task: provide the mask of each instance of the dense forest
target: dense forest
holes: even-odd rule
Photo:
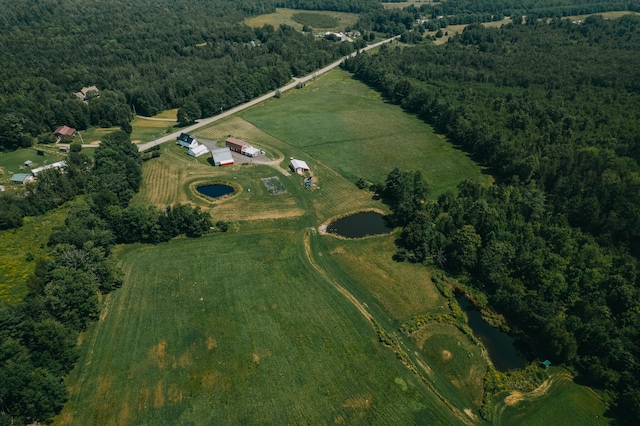
[[[425,203],[425,184],[411,171],[394,170],[378,189],[393,207],[395,223],[404,227],[396,259],[430,263],[441,266],[488,295],[490,303],[526,334],[532,355],[571,365],[587,383],[614,393],[620,415],[630,420],[640,418],[640,295],[637,271],[640,249],[640,17],[629,16],[609,21],[595,15],[578,24],[568,20],[534,21],[493,30],[474,24],[442,46],[422,45],[381,49],[376,55],[363,54],[347,61],[344,67],[381,92],[389,99],[432,124],[489,169],[499,182],[488,189],[465,181],[456,194],[445,194],[434,203]]]

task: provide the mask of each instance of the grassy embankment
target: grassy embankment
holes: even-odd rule
[[[125,246],[116,254],[126,274],[125,285],[106,298],[101,319],[83,335],[81,359],[68,379],[71,398],[56,424],[203,424],[236,423],[455,424],[476,423],[486,362],[479,349],[452,326],[432,324],[407,339],[395,331],[404,320],[419,314],[447,312],[449,308],[430,280],[429,270],[419,265],[397,264],[390,260],[398,233],[359,240],[345,240],[308,231],[328,219],[360,208],[386,208],[352,183],[358,177],[381,182],[392,166],[421,170],[434,186],[435,194],[453,188],[462,177],[488,181],[463,153],[451,147],[422,122],[381,101],[379,95],[341,71],[334,71],[301,89],[196,133],[201,138],[221,140],[231,134],[267,151],[281,168],[258,164],[214,168],[202,157],[196,161],[173,143],[164,144],[161,157],[145,163],[143,188],[133,202],[162,205],[185,201],[209,209],[214,220],[232,220],[231,231],[194,240],[179,239],[157,246]],[[194,194],[191,188],[198,181],[232,182],[242,188],[237,195],[212,203]],[[301,177],[282,173],[292,155],[308,162],[319,184],[314,191],[303,189]],[[399,347],[416,374],[396,359],[393,351],[379,343],[371,321],[398,337]],[[288,194],[269,196],[259,179],[278,175]],[[567,402],[576,395],[604,411],[603,405],[571,383],[572,396],[559,400]],[[518,415],[524,405],[514,405],[497,414],[497,420]]]

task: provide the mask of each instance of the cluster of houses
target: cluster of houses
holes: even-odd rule
[[[188,154],[195,157],[202,155],[209,151],[215,166],[224,166],[234,164],[232,151],[250,157],[254,157],[264,153],[263,152],[244,141],[229,137],[225,143],[225,147],[209,149],[204,144],[199,144],[195,136],[182,133],[178,136],[178,144],[184,147],[188,148]]]
[[[25,184],[34,181],[36,176],[41,172],[45,170],[54,169],[64,169],[68,164],[64,161],[60,161],[32,169],[30,173],[17,173],[11,176],[11,183],[16,184]],[[25,161],[25,166],[30,167],[33,163],[29,160]]]

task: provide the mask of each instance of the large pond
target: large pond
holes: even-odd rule
[[[501,372],[506,372],[511,369],[515,369],[524,367],[526,363],[525,359],[516,349],[514,345],[516,339],[513,337],[490,325],[482,319],[481,312],[462,294],[458,294],[456,299],[468,318],[468,323],[474,334],[484,345],[488,352],[490,358],[496,369]]]
[[[327,232],[350,238],[359,238],[371,235],[385,234],[391,232],[392,228],[388,227],[386,223],[385,218],[382,214],[375,212],[362,212],[339,219],[331,223],[327,227]]]
[[[234,188],[228,185],[222,184],[212,184],[210,185],[198,186],[196,189],[199,193],[212,198],[218,198],[230,194],[234,193]]]

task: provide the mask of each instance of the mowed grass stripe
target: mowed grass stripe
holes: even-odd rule
[[[383,424],[409,424],[422,420],[431,424],[450,424],[456,421],[449,409],[423,386],[395,358],[392,352],[378,343],[370,323],[304,261],[302,237],[295,231],[266,232],[229,234],[192,240],[178,240],[152,247],[129,247],[118,255],[127,274],[126,284],[111,296],[106,304],[107,314],[101,322],[93,325],[86,335],[82,358],[70,377],[73,398],[57,421],[62,424],[227,424],[231,423],[324,424],[333,422]]]

